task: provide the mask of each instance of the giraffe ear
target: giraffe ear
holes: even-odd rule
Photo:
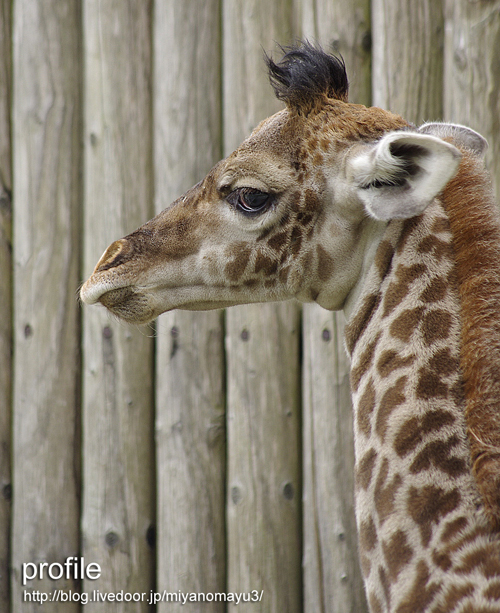
[[[456,147],[434,136],[409,132],[394,132],[388,134],[369,148],[365,148],[351,158],[348,163],[350,176],[355,184],[357,193],[369,214],[377,220],[404,219],[413,217],[422,213],[456,173],[462,156]]]
[[[447,138],[452,139],[453,143],[460,147],[460,146],[468,148],[480,157],[484,157],[488,147],[488,142],[482,135],[468,127],[457,124],[436,122],[434,123],[428,123],[424,124],[418,128],[418,132],[424,134],[430,134],[440,138]]]

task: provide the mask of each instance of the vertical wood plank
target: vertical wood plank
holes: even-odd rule
[[[498,51],[500,43],[500,1],[476,2],[461,0],[452,1],[445,0],[445,74],[444,117],[449,121],[466,125],[480,132],[489,141],[489,147],[486,157],[486,164],[491,173],[498,200],[500,200],[500,56]]]
[[[348,376],[350,364],[342,342],[344,331],[344,316],[340,313],[329,313],[317,305],[303,305],[303,465],[304,493],[303,497],[304,553],[304,609],[326,613],[334,609],[337,613],[352,612],[359,613],[367,609],[357,550],[357,537],[354,513],[354,461],[352,411]],[[298,24],[302,37],[319,41],[326,50],[340,53],[345,61],[349,79],[349,99],[354,102],[369,105],[371,98],[371,41],[369,0],[339,0],[332,2],[325,0],[299,0],[300,20]]]
[[[152,329],[131,327],[111,319],[103,309],[84,309],[83,454],[82,552],[86,560],[98,563],[102,571],[99,581],[84,581],[84,591],[98,589],[102,592],[148,592],[154,585],[154,535],[153,358]],[[105,2],[87,0],[83,6],[85,81],[84,112],[84,278],[88,276],[103,250],[114,240],[134,229],[152,215],[151,25],[152,2],[127,3],[116,0]],[[105,605],[107,611],[148,611],[147,602],[116,602]],[[90,611],[103,609],[94,602],[85,607]]]
[[[225,374],[222,311],[192,313],[175,311],[162,315],[157,322],[157,352],[156,405],[158,566],[157,571],[157,591],[189,593],[225,593],[226,569],[225,523]],[[155,195],[157,213],[204,176],[221,155],[221,43],[220,0],[211,0],[201,3],[194,0],[156,2],[154,30],[155,73],[154,77]],[[224,601],[202,603],[158,603],[157,611],[194,611],[221,612],[226,610]]]
[[[434,0],[422,0],[416,3],[409,0],[372,0],[373,54],[373,101],[375,105],[402,115],[408,120],[418,124],[432,120],[439,120],[442,116],[443,45],[444,27],[442,2]]]
[[[262,601],[246,605],[250,611],[293,612],[302,610],[301,561],[300,465],[299,396],[299,319],[297,305],[290,303],[278,305],[253,305],[230,308],[226,315],[226,336],[228,383],[228,590],[237,592],[263,589]],[[292,42],[292,4],[285,0],[269,3],[257,0],[226,0],[223,5],[224,43],[224,150],[226,154],[235,148],[259,122],[281,107],[273,97],[263,62],[263,49],[269,50],[274,41],[286,45]]]
[[[262,600],[245,606],[254,612],[302,611],[300,503],[301,494],[300,471],[300,385],[299,354],[300,316],[295,304],[287,303],[277,309],[275,305],[267,304],[252,308],[234,307],[228,320],[226,341],[228,368],[228,591],[235,592],[263,591]]]
[[[263,60],[265,52],[274,51],[275,42],[284,45],[293,43],[292,21],[292,7],[289,0],[275,0],[271,3],[261,0],[223,0],[223,101],[224,134],[223,151],[226,156],[237,147],[243,139],[247,137],[259,122],[283,107],[274,97]]]
[[[352,415],[349,380],[349,362],[343,347],[343,323],[341,315],[329,312],[314,304],[304,309],[304,376],[304,413],[303,426],[304,448],[304,532],[305,609],[321,612],[358,613],[367,609],[357,550],[357,537],[354,513],[354,459]]]
[[[42,3],[19,0],[14,3],[13,26],[13,191],[15,195],[13,227],[14,247],[14,343],[15,350],[13,418],[14,491],[12,541],[12,612],[47,611],[68,613],[79,609],[76,603],[24,603],[23,592],[27,587],[50,594],[54,588],[78,590],[78,584],[71,580],[33,580],[25,587],[20,584],[22,563],[61,562],[79,551],[79,336],[79,319],[76,295],[79,281],[81,134],[81,109],[80,20],[79,3],[75,0],[48,0]]]
[[[0,610],[9,610],[9,583],[11,504],[11,405],[12,395],[11,382],[12,370],[11,366],[12,352],[12,259],[11,255],[12,245],[11,223],[12,211],[11,202],[12,184],[11,161],[11,123],[10,119],[11,109],[11,0],[0,0],[0,302],[1,306],[0,317]]]
[[[349,98],[352,102],[369,105],[371,98],[371,45],[372,39],[370,17],[370,0],[295,0],[296,29],[302,39],[319,42],[326,51],[341,54],[346,64],[349,80]]]

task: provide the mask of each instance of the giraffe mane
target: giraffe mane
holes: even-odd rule
[[[284,54],[283,58],[276,64],[270,56],[266,57],[270,80],[277,98],[284,101],[289,108],[306,115],[329,98],[340,100],[347,102],[348,98],[348,79],[343,58],[332,55],[306,41],[299,45],[290,47],[280,47]]]
[[[464,378],[466,405],[466,419],[471,449],[472,469],[485,504],[485,510],[496,529],[500,529],[500,287],[500,218],[491,187],[491,183],[479,157],[463,149],[463,156],[459,172],[446,187],[443,194],[443,201],[449,217],[455,251],[458,285],[462,307],[462,338],[461,361]]]

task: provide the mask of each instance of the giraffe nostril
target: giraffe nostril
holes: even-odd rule
[[[95,268],[94,273],[101,272],[118,266],[124,262],[127,258],[126,256],[129,251],[127,241],[124,239],[119,239],[109,246],[101,257]]]

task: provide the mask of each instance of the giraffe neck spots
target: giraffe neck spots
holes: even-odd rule
[[[489,532],[485,515],[480,509],[480,497],[472,476],[465,422],[463,381],[459,363],[460,321],[455,265],[448,222],[440,205],[436,202],[421,216],[400,224],[396,241],[389,224],[386,237],[381,241],[366,282],[366,291],[358,300],[359,307],[346,327],[346,343],[352,358],[351,381],[355,414],[356,478],[356,510],[360,539],[360,557],[372,611],[453,610],[452,603],[481,603],[488,607],[497,588],[492,578],[500,572],[500,547],[498,541],[488,545]],[[486,556],[483,567],[476,561],[477,551]]]

